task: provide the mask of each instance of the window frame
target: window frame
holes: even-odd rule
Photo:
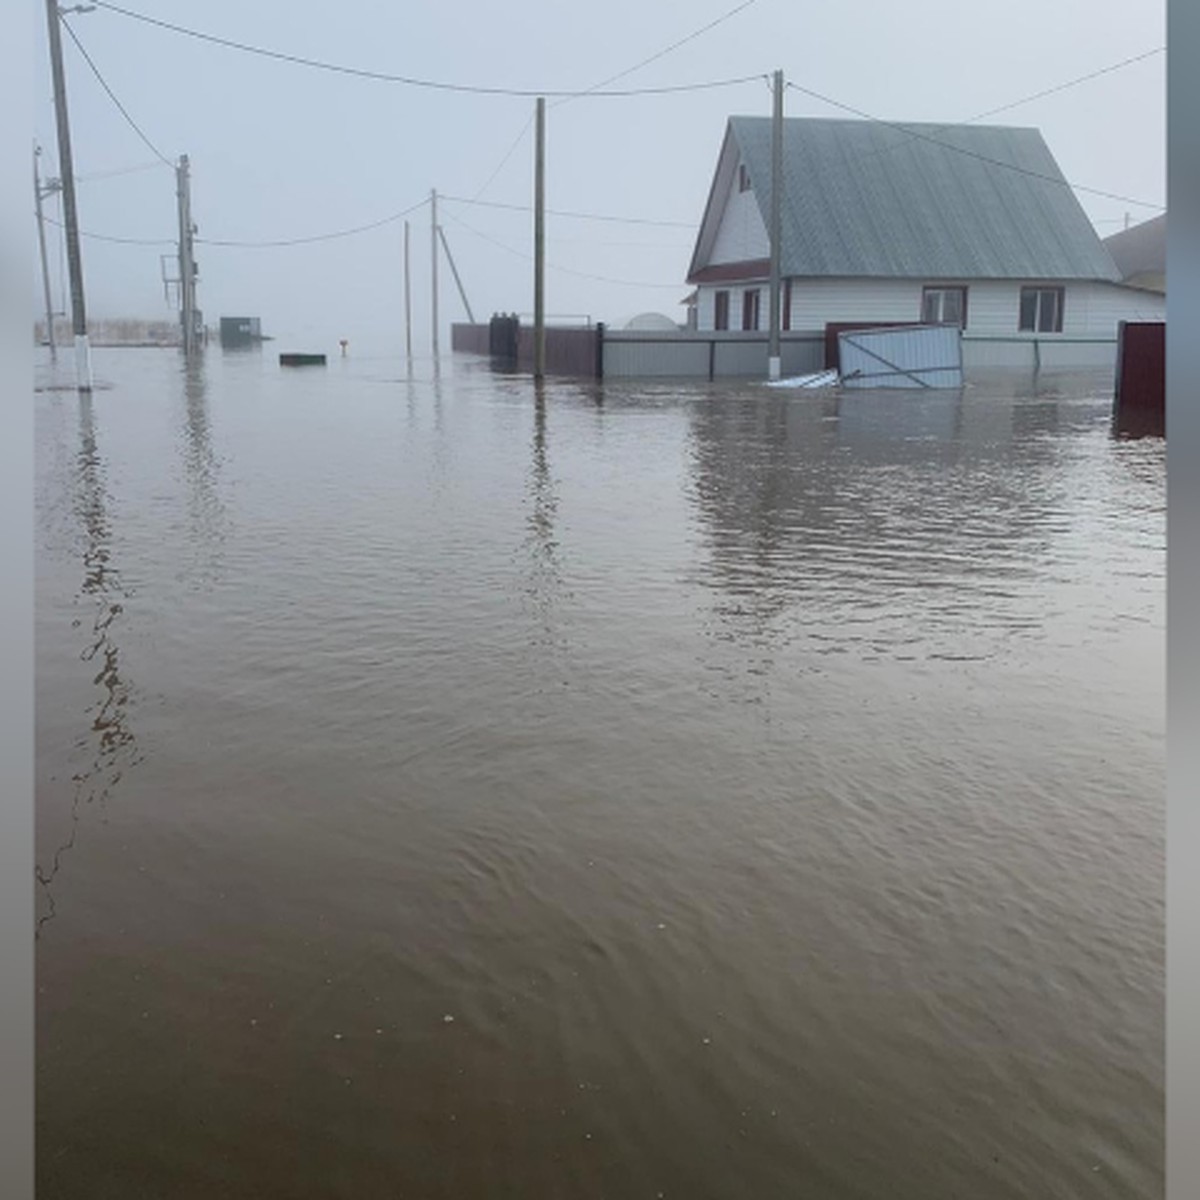
[[[758,331],[760,324],[760,288],[744,288],[742,295],[742,332]]]
[[[1061,285],[1030,284],[1020,287],[1018,307],[1018,332],[1038,334],[1061,333],[1064,327],[1065,287]],[[1053,321],[1050,328],[1042,328],[1043,312],[1043,300],[1046,295],[1052,295],[1054,299]],[[1025,310],[1028,297],[1033,297],[1033,308],[1031,324],[1025,325]]]
[[[751,189],[751,182],[747,166],[744,162],[740,162],[738,169],[738,189],[739,193],[743,193]]]
[[[923,324],[956,325],[961,330],[967,329],[968,317],[969,288],[962,284],[934,284],[923,286],[922,293],[920,319]],[[941,319],[933,321],[928,320],[926,315],[927,305],[930,297],[935,295],[940,297],[939,310],[944,312],[945,304],[945,296],[949,293],[957,293],[960,298],[960,319],[956,322]]]
[[[721,289],[714,292],[714,330],[727,331],[729,326],[730,292],[727,288]]]

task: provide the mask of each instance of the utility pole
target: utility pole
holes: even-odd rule
[[[93,385],[83,283],[79,233],[62,52],[60,17],[57,0],[46,0],[49,45],[54,91],[60,176],[69,274],[78,390],[90,393]]]
[[[412,363],[412,334],[411,311],[410,258],[410,226],[407,219],[404,223],[404,281],[406,357],[410,368]]]
[[[777,381],[781,375],[780,331],[781,317],[780,313],[782,167],[783,86],[783,70],[775,70],[774,75],[772,137],[771,194],[770,205],[770,253],[768,379]]]
[[[545,373],[544,255],[545,245],[544,199],[545,133],[545,99],[539,96],[536,101],[535,197],[534,210],[534,356],[533,373],[535,379],[541,379]]]
[[[197,348],[196,294],[196,269],[193,238],[195,231],[191,216],[190,191],[190,168],[187,154],[180,156],[176,170],[179,226],[179,241],[180,295],[183,350],[186,358],[192,358]]]
[[[460,278],[443,230],[439,225],[438,233],[462,301],[466,310],[469,322],[473,325],[475,322],[472,311]]]
[[[431,192],[431,255],[432,289],[432,347],[435,369],[437,365],[439,351],[438,334],[438,275],[437,271],[438,255],[437,193],[435,188]]]
[[[41,268],[43,282],[48,341],[52,363],[57,361],[54,321],[44,225],[44,218],[42,202],[43,196],[51,194],[56,188],[48,186],[44,194],[40,179],[39,162],[41,148],[35,144],[33,161],[34,175],[34,184]]]

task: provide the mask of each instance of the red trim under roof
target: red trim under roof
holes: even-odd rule
[[[758,280],[770,277],[770,258],[763,259],[713,265],[701,269],[689,275],[686,282],[694,284]]]

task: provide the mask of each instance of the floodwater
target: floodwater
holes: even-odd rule
[[[50,387],[37,391],[37,1171],[42,1200],[425,1198],[1154,1198],[1163,1194],[1163,1014],[1165,455],[1162,440],[1114,438],[1105,377],[990,378],[960,392],[820,394],[728,385],[531,383],[460,358],[407,376],[399,360],[332,358],[327,369],[280,370],[273,354],[209,352],[189,375],[172,350],[95,351],[99,388],[89,400]]]

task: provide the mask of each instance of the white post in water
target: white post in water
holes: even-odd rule
[[[59,157],[59,163],[70,287],[78,390],[89,393],[93,387],[90,346],[88,338],[70,135],[67,109],[60,26],[60,11],[56,0],[46,0],[49,45],[53,82]]]
[[[431,335],[432,353],[436,370],[439,351],[438,327],[438,247],[437,198],[436,189],[431,189],[431,302],[432,312]]]
[[[769,337],[768,348],[768,378],[777,381],[781,375],[780,329],[781,242],[782,158],[783,86],[783,72],[777,69],[774,74],[770,216]]]
[[[412,332],[411,309],[410,260],[410,223],[406,220],[404,224],[404,289],[405,311],[405,339],[407,363],[410,369],[412,365]]]
[[[541,380],[545,373],[546,349],[544,300],[545,236],[545,214],[544,205],[545,183],[545,102],[543,97],[537,97],[535,111],[536,125],[534,218],[534,336],[533,377]]]

